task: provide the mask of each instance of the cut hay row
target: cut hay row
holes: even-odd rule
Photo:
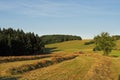
[[[9,68],[7,72],[8,72],[13,75],[18,74],[19,74],[33,70],[40,68],[46,67],[50,65],[51,65],[62,62],[66,60],[74,59],[74,58],[78,56],[79,55],[69,55],[71,56],[59,57],[54,57],[50,60],[43,60],[39,62],[31,64],[21,65],[23,66]]]
[[[33,56],[16,56],[4,57],[0,57],[0,63],[12,62],[19,61],[32,60],[40,59],[45,58],[52,57],[49,55],[37,55]]]
[[[111,63],[110,59],[106,57],[107,58],[100,58],[99,61],[98,61],[95,63],[94,64],[90,69],[84,78],[84,80],[112,80],[111,76],[111,72],[110,67]]]

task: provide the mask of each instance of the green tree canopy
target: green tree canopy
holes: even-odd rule
[[[44,44],[48,44],[61,42],[73,40],[81,40],[83,39],[79,36],[67,35],[43,35],[45,36],[41,36],[41,38],[44,43]]]
[[[94,42],[96,43],[96,47],[99,47],[101,51],[102,49],[103,51],[104,55],[108,55],[112,50],[115,45],[114,40],[114,38],[109,35],[110,34],[106,32],[102,32],[101,34],[94,37]]]
[[[36,34],[29,32],[30,33],[26,33],[22,30],[17,29],[17,30],[10,28],[7,29],[3,28],[4,29],[0,29],[0,56],[4,56],[19,55],[29,55],[39,52],[43,52],[44,48],[44,45],[41,39],[38,35],[34,35]]]

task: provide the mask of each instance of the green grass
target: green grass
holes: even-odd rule
[[[116,57],[120,57],[120,40],[117,40],[116,42],[116,46],[113,48],[116,50],[112,50],[112,53],[111,51],[110,56]]]
[[[110,56],[115,57],[120,57],[120,51],[116,50],[113,50],[110,54]]]
[[[89,40],[81,40],[83,41],[79,40],[74,40],[76,41],[69,41],[60,43],[50,44],[45,46],[46,48],[51,49],[50,52],[55,53],[70,53],[77,52],[81,51],[87,53],[96,53],[96,52],[93,52],[93,47],[94,49],[95,45],[96,44],[84,45],[85,42],[91,41]],[[115,49],[117,50],[113,50],[110,54],[110,56],[116,57],[114,56],[119,57],[120,57],[120,40],[118,40],[117,42],[116,40],[116,44]],[[102,51],[98,51],[97,53],[104,54],[103,53]]]
[[[4,71],[11,67],[20,66],[26,64],[31,64],[35,62],[37,62],[44,59],[47,60],[47,59],[51,59],[51,57],[49,58],[37,59],[35,60],[19,61],[5,63],[1,63],[0,66],[0,79],[11,79],[30,80],[83,80],[88,73],[91,69],[92,66],[96,64],[97,60],[98,62],[101,56],[103,60],[101,60],[104,64],[108,64],[105,62],[104,63],[104,59],[106,59],[106,57],[102,57],[103,52],[101,51],[93,52],[93,47],[94,49],[95,45],[96,44],[84,45],[85,42],[91,41],[89,40],[76,40],[74,41],[68,41],[60,43],[50,44],[45,46],[47,51],[45,52],[48,53],[54,53],[49,55],[54,56],[63,56],[67,55],[74,54],[77,52],[78,52],[82,51],[84,54],[77,57],[77,58],[70,60],[59,63],[46,67],[39,69],[33,70],[29,72],[23,73],[19,75],[11,75],[4,73]],[[110,62],[111,62],[110,68],[112,80],[119,80],[120,74],[120,41],[119,39],[116,43],[115,51],[114,49],[107,58],[109,58]],[[103,70],[104,72],[104,69],[102,69],[102,66],[97,68],[100,70]],[[99,54],[101,55],[96,55]],[[97,65],[99,65],[98,63]],[[92,55],[89,55],[90,54]],[[94,72],[93,73],[94,75]]]
[[[90,45],[84,45],[84,43],[89,41],[91,40],[76,40],[74,41],[69,41],[60,43],[50,44],[45,46],[46,48],[51,49],[52,48],[51,52],[56,53],[61,53],[59,52],[68,53],[77,52],[81,51],[86,52],[91,52],[93,48],[95,45],[94,44]]]
[[[116,43],[116,47],[115,48],[120,50],[120,40],[117,40]]]

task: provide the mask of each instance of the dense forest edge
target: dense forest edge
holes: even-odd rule
[[[40,37],[36,34],[30,32],[26,33],[22,30],[18,29],[17,30],[10,28],[7,29],[3,28],[4,29],[0,29],[0,56],[4,56],[19,55],[31,55],[38,52],[43,52],[44,46],[44,45]]]
[[[41,38],[44,44],[49,44],[61,42],[75,40],[81,40],[83,39],[79,36],[67,35],[61,35],[57,34],[55,35],[45,35],[41,36]]]
[[[29,55],[35,55],[39,53],[44,53],[45,47],[44,48],[45,44],[48,44],[61,42],[73,40],[81,40],[83,39],[79,36],[65,35],[48,35],[38,36],[38,34],[34,34],[33,32],[24,32],[24,31],[20,29],[6,28],[8,29],[3,28],[2,30],[0,27],[0,56],[14,56]]]

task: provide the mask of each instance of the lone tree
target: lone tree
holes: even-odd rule
[[[114,40],[114,38],[109,35],[110,34],[106,32],[102,32],[101,34],[94,37],[94,41],[95,41],[97,49],[99,46],[99,50],[103,50],[103,54],[104,53],[103,55],[107,55],[110,53],[115,45]]]

